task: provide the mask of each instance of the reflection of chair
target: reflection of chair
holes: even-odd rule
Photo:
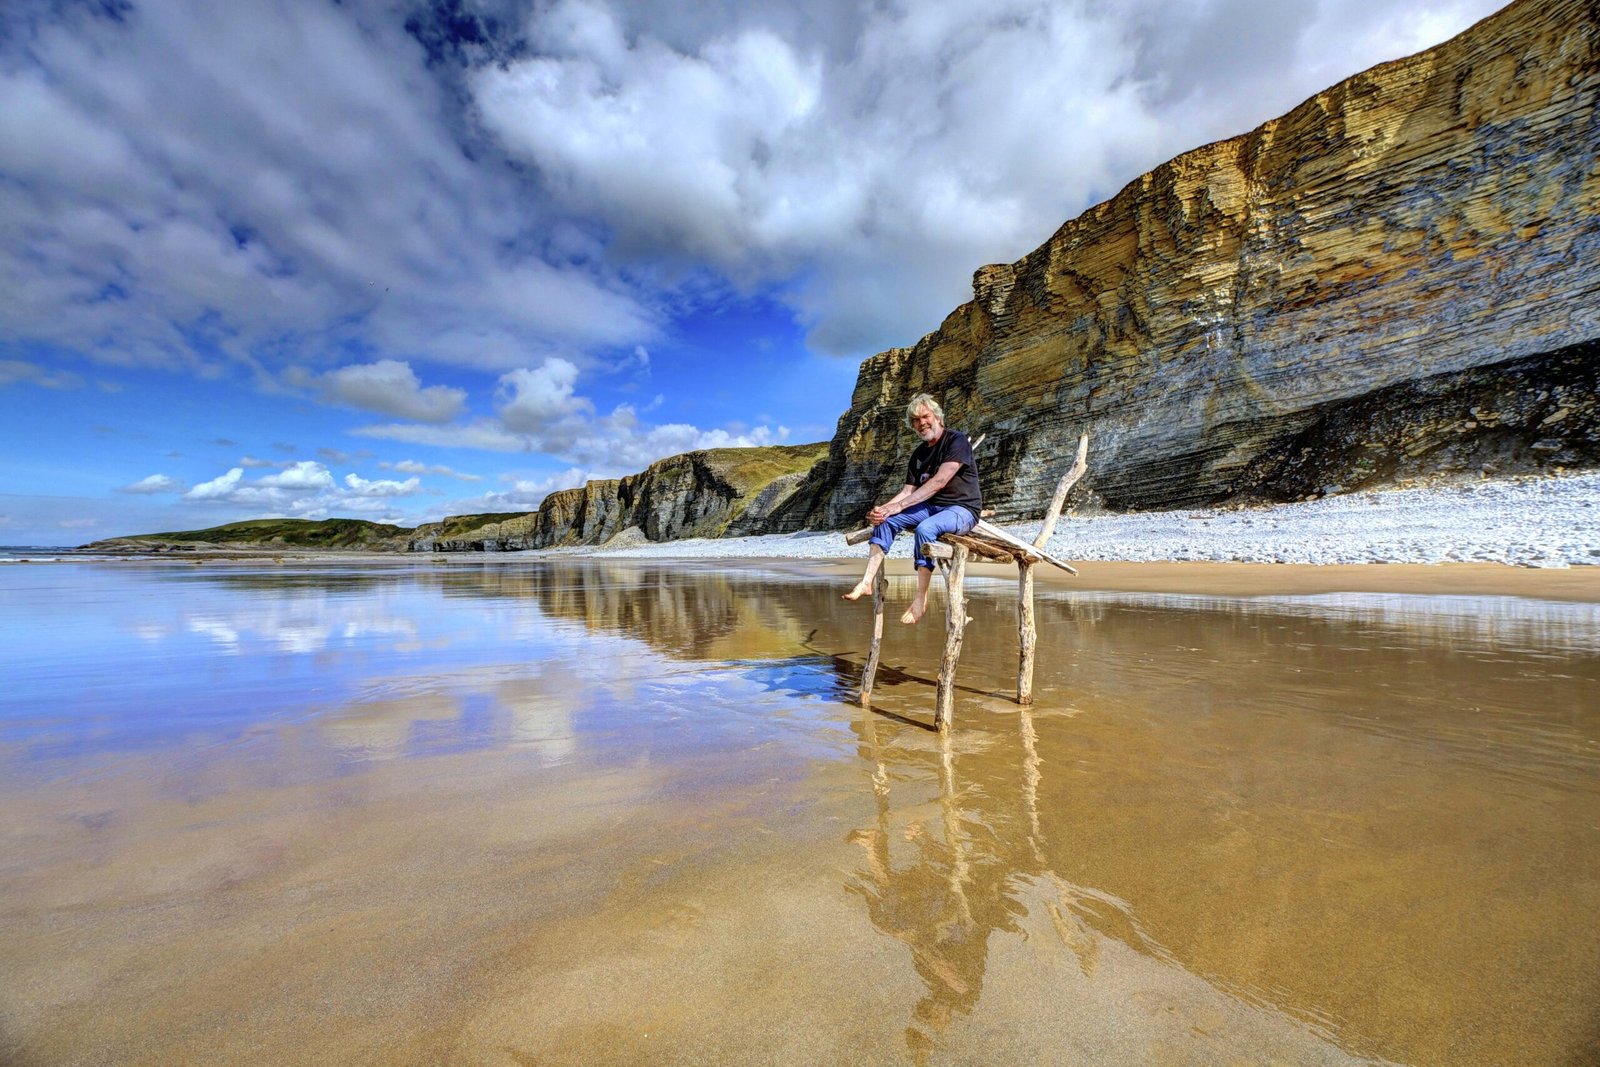
[[[1043,550],[1058,522],[1068,492],[1086,470],[1088,434],[1080,436],[1074,465],[1061,478],[1036,539],[1030,544],[982,520],[966,535],[946,534],[925,550],[935,560],[946,581],[946,643],[940,666],[936,699],[935,724],[941,730],[949,730],[953,710],[954,682],[967,616],[963,587],[967,561],[973,554],[992,562],[1016,563],[1019,573],[1018,606],[1019,661],[1017,703],[1031,705],[1036,632],[1033,605],[1033,564],[1043,561],[1075,575],[1077,570]],[[880,567],[874,582],[873,613],[873,637],[861,684],[860,703],[869,706],[880,655],[887,584],[886,572]],[[871,537],[871,527],[846,534],[846,544],[858,544]]]
[[[1022,781],[1023,790],[985,789],[958,777],[956,742],[947,731],[931,749],[915,734],[910,748],[884,743],[879,732],[885,716],[869,710],[859,722],[863,766],[872,768],[872,789],[876,802],[876,824],[851,831],[847,840],[863,848],[864,867],[845,884],[848,891],[861,897],[875,929],[905,944],[926,992],[915,1005],[905,1037],[914,1062],[927,1063],[957,1015],[972,1015],[982,994],[993,933],[1023,934],[1021,919],[1029,908],[1021,890],[1042,878],[1056,878],[1045,866],[1038,808],[1039,761],[1030,713],[1022,710],[1022,771],[999,776],[1006,782]],[[934,781],[928,758],[936,759],[937,818],[932,817],[923,789]],[[895,782],[908,784],[914,798],[899,804],[898,823],[890,791]],[[985,748],[985,760],[1011,763],[1013,749],[1003,745]]]

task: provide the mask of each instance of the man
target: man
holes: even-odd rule
[[[906,407],[907,424],[922,440],[909,459],[905,485],[892,499],[873,508],[866,518],[874,526],[866,569],[861,581],[842,598],[854,601],[869,592],[895,537],[905,529],[914,529],[914,559],[918,584],[917,594],[900,622],[915,625],[926,611],[934,564],[924,553],[924,547],[946,533],[967,533],[977,523],[982,506],[978,475],[969,440],[965,434],[945,427],[943,409],[933,397],[925,393],[913,397]]]

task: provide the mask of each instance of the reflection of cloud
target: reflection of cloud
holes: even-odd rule
[[[237,654],[240,636],[237,629],[220,620],[202,616],[192,616],[186,620],[188,628],[192,632],[210,637],[230,654]]]
[[[592,679],[585,664],[546,663],[539,674],[506,679],[498,668],[478,668],[421,676],[375,678],[367,699],[351,700],[321,720],[320,729],[338,751],[367,758],[386,758],[404,755],[414,739],[419,722],[441,723],[460,719],[467,698],[488,696],[508,713],[494,732],[494,743],[529,748],[547,767],[571,761],[579,751],[577,712],[594,688],[610,679],[607,671]],[[457,731],[465,741],[470,724],[462,723]],[[405,696],[385,696],[397,687],[405,688]]]
[[[353,620],[345,622],[340,633],[346,638],[353,638],[365,635],[396,635],[415,636],[418,630],[416,622],[411,618],[392,617],[369,620]]]
[[[576,729],[574,718],[580,695],[587,683],[565,665],[547,664],[541,677],[507,681],[497,688],[496,695],[512,717],[511,740],[513,744],[532,746],[543,764],[552,765],[567,762],[577,751]]]
[[[328,627],[314,624],[286,625],[278,627],[272,635],[272,639],[282,651],[296,653],[309,653],[318,651],[325,647],[330,631]]]
[[[459,718],[461,711],[460,696],[446,691],[435,690],[421,695],[348,704],[320,722],[321,731],[330,743],[341,752],[366,758],[392,757],[403,754],[410,740],[415,723],[426,721],[442,722]]]
[[[400,636],[412,639],[419,631],[415,619],[392,614],[375,605],[355,603],[336,597],[303,596],[270,603],[265,606],[219,614],[215,612],[191,615],[185,621],[190,632],[208,636],[234,653],[246,635],[271,644],[284,653],[306,654],[322,651],[336,635],[344,641],[355,641],[365,637]]]
[[[274,644],[282,651],[294,653],[307,653],[320,651],[326,644],[330,631],[327,625],[301,620],[290,621],[267,618],[236,617],[225,619],[209,616],[191,616],[186,621],[191,632],[208,636],[231,652],[237,654],[243,633],[249,632]]]

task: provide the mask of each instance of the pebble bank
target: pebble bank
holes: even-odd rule
[[[1048,549],[1067,560],[1122,561],[1224,561],[1314,564],[1492,562],[1531,567],[1600,566],[1600,472],[1343,494],[1307,502],[1252,508],[1194,509],[1150,513],[1063,517]],[[845,544],[840,532],[807,533],[726,539],[693,539],[651,544],[625,534],[604,546],[547,550],[542,554],[643,558],[858,558],[865,550]],[[1039,529],[1037,523],[1007,526],[1011,532],[1031,541]],[[898,540],[894,555],[910,555],[910,537]]]

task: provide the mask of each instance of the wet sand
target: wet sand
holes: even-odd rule
[[[118,567],[80,599],[113,616],[96,640],[106,671],[81,677],[68,614],[35,602],[25,630],[51,651],[25,656],[0,720],[0,907],[9,945],[0,960],[0,1057],[8,1063],[1353,1063],[1581,1063],[1594,1059],[1600,1013],[1600,608],[1577,574],[1459,567],[1380,568],[1370,581],[1320,568],[1085,565],[1081,586],[1042,589],[1036,707],[1015,707],[1013,606],[1003,581],[976,582],[953,736],[928,730],[941,630],[891,627],[873,711],[850,704],[865,649],[866,611],[837,601],[842,567],[791,563],[749,567],[493,563],[405,568]],[[129,684],[141,672],[171,676],[176,689]],[[144,704],[160,725],[128,724]],[[41,577],[38,596],[70,595]]]
[[[1528,568],[1488,563],[1307,565],[1303,564],[1208,562],[1073,562],[1077,577],[1046,566],[1035,567],[1036,581],[1065,589],[1204,595],[1226,597],[1309,595],[1343,592],[1389,593],[1440,596],[1508,596],[1600,603],[1600,567]],[[1012,578],[1016,568],[1006,565],[971,563],[968,572],[989,577]],[[822,563],[843,573],[860,573],[861,561]],[[912,574],[910,559],[891,559],[889,574]]]

